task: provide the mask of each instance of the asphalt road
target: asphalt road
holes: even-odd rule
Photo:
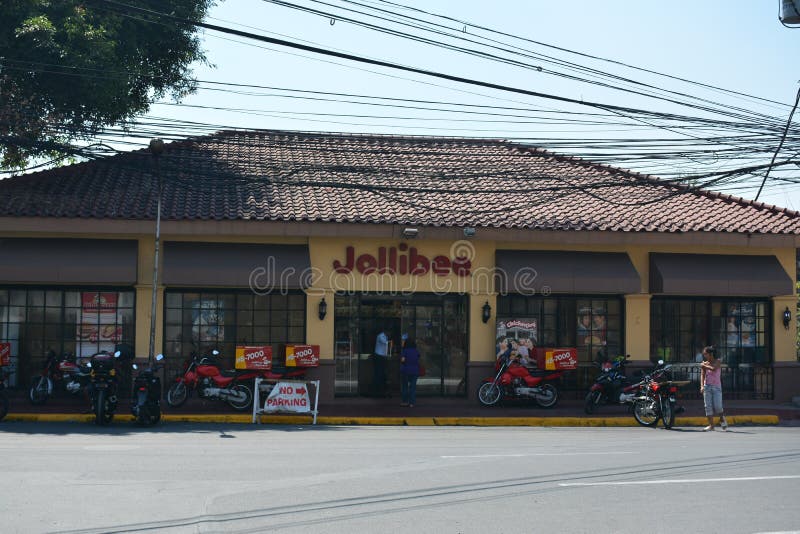
[[[145,431],[125,423],[101,430],[89,424],[5,423],[0,424],[0,532],[138,532],[435,533],[626,532],[637,533],[714,532],[737,533],[800,531],[800,427],[748,427],[705,433],[696,428],[671,431],[633,428],[326,427],[172,424]]]

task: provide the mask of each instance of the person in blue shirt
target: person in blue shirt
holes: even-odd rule
[[[386,365],[389,355],[389,349],[390,341],[385,328],[382,328],[376,338],[375,347],[373,357],[373,369],[374,373],[373,380],[373,389],[376,396],[387,396]]]
[[[407,339],[404,348],[401,353],[400,359],[401,367],[401,406],[408,407],[413,407],[416,402],[416,388],[417,382],[420,372],[420,354],[413,339]]]

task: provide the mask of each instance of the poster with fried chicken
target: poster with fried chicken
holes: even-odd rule
[[[82,357],[87,357],[101,351],[113,352],[116,345],[122,338],[122,329],[117,320],[117,311],[118,293],[105,293],[85,292],[81,294],[82,302],[76,334],[77,340],[77,356]]]

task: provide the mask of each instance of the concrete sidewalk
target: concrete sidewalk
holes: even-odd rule
[[[555,408],[547,409],[526,405],[515,405],[486,408],[464,398],[421,397],[414,408],[400,407],[398,399],[350,398],[320,405],[317,424],[330,425],[526,426],[557,426],[582,427],[639,426],[625,406],[602,406],[591,416],[584,414],[582,400],[561,400]],[[730,425],[800,425],[800,407],[768,401],[742,401],[730,400],[725,402],[727,419]],[[31,406],[23,396],[11,400],[10,412],[4,421],[35,421],[42,422],[59,421],[93,421],[93,415],[80,413],[87,407],[78,399],[53,399],[43,406]],[[252,412],[235,412],[225,403],[192,398],[179,409],[162,404],[164,422],[252,423]],[[687,400],[680,403],[686,411],[676,418],[676,426],[703,426],[707,424],[701,401]],[[261,422],[272,424],[311,424],[311,415],[261,415]],[[115,418],[117,424],[132,421],[128,401],[122,399]]]

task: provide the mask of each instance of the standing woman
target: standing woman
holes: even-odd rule
[[[704,428],[704,431],[714,431],[714,416],[719,414],[721,428],[726,431],[728,426],[724,413],[722,402],[721,367],[721,362],[716,356],[716,348],[712,346],[708,346],[703,349],[703,361],[700,365],[701,371],[700,386],[700,390],[703,395],[705,411],[708,421],[708,426]]]
[[[416,347],[415,339],[408,338],[406,341],[400,357],[401,369],[401,406],[408,407],[413,407],[416,402],[416,386],[420,368],[419,369],[420,354]]]

